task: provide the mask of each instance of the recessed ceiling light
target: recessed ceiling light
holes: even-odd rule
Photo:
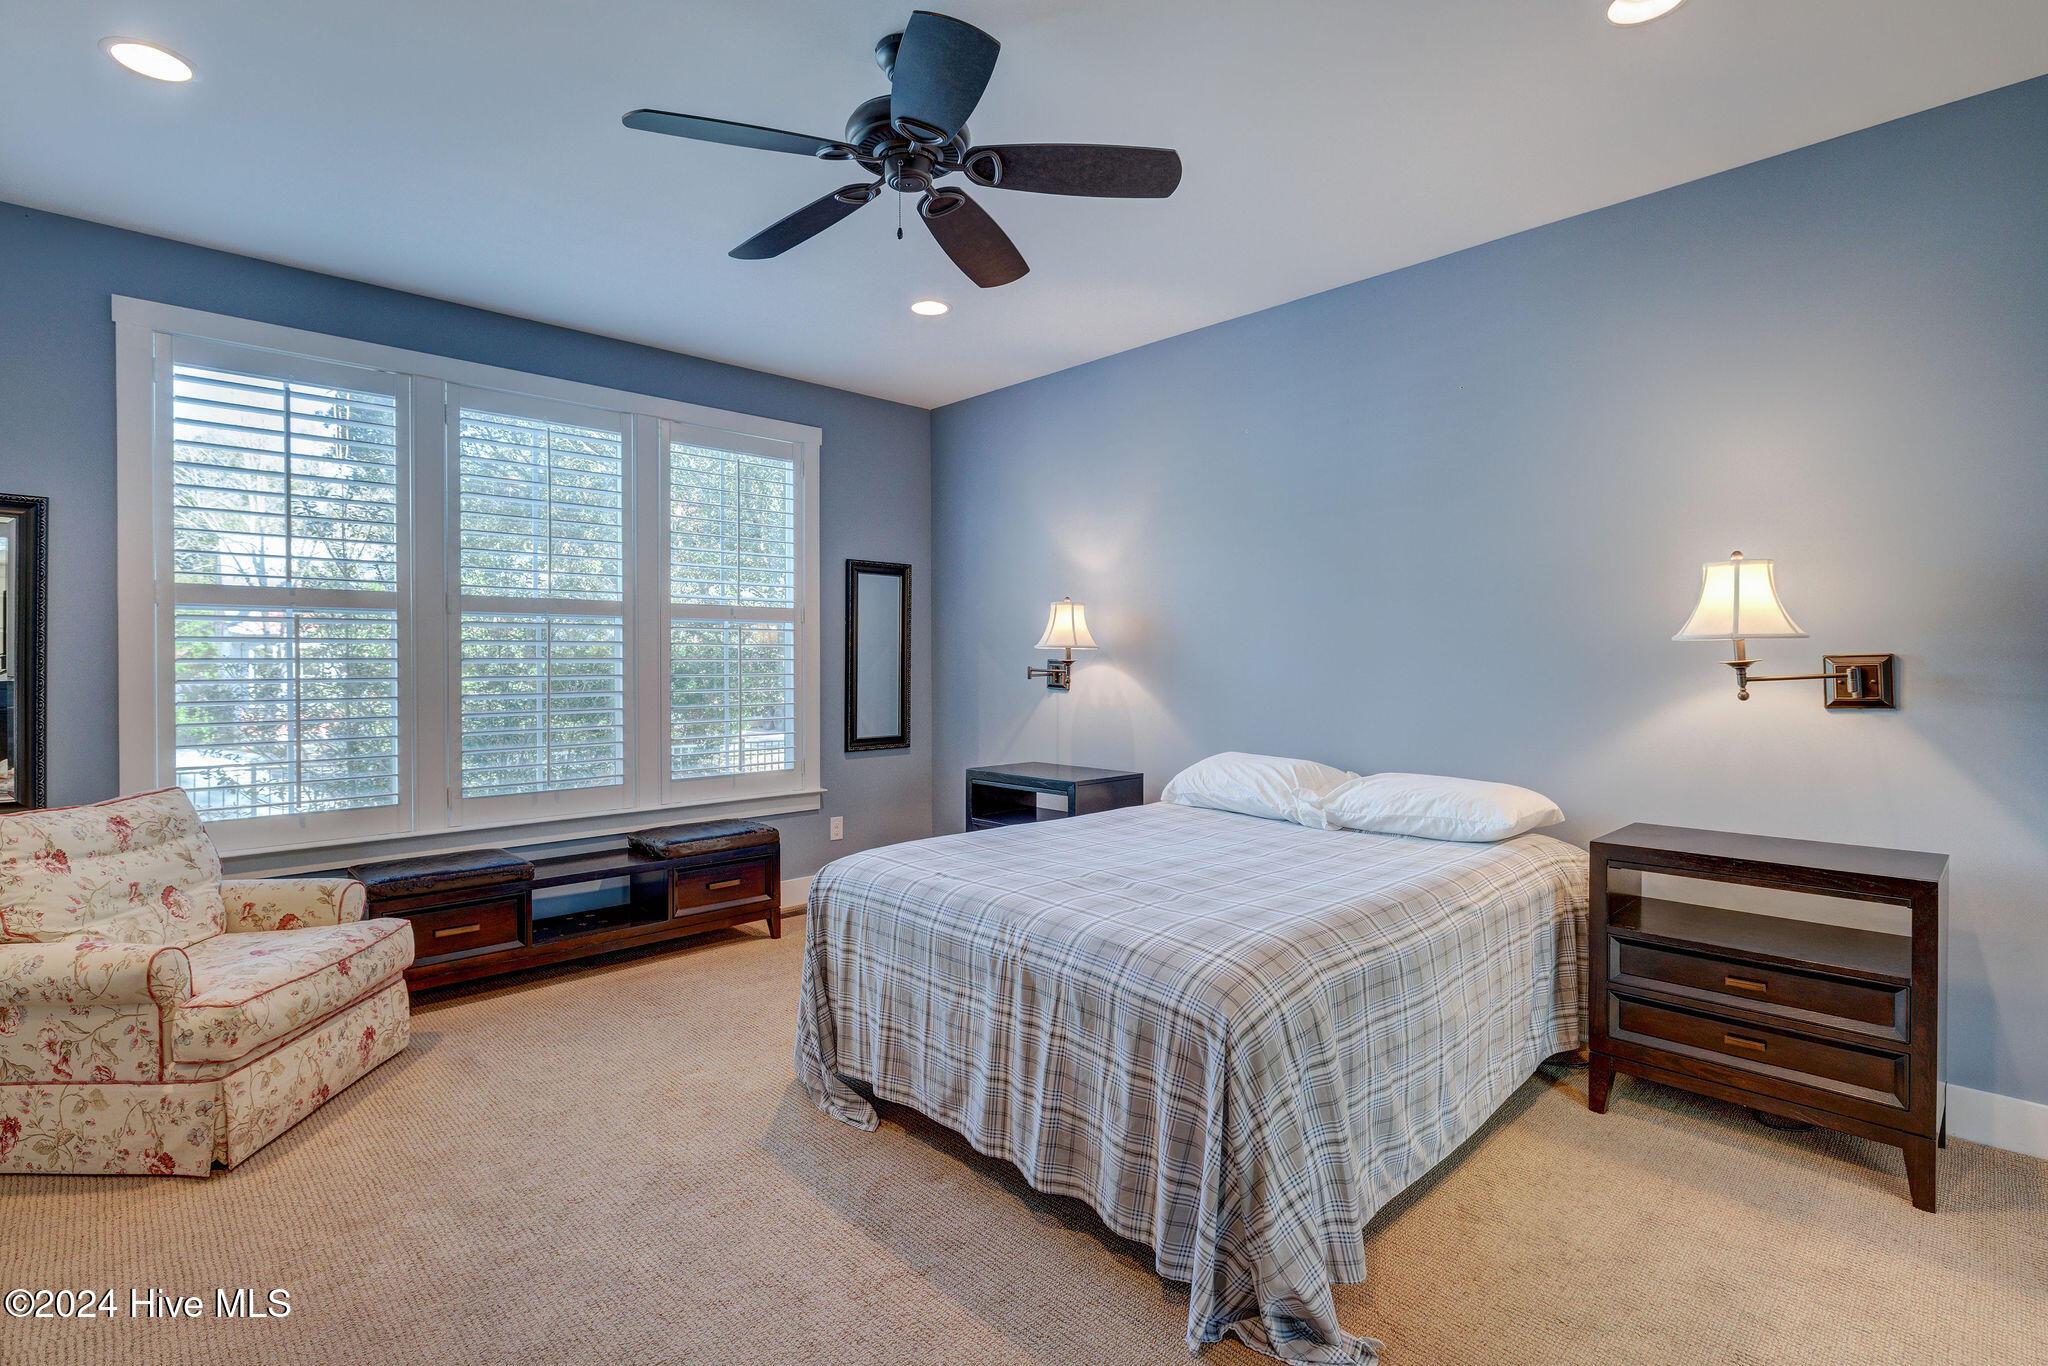
[[[137,39],[111,37],[103,40],[100,45],[103,51],[123,67],[139,75],[164,82],[181,83],[194,79],[194,70],[186,60],[165,48]]]
[[[934,317],[943,315],[949,311],[949,304],[936,299],[920,299],[910,305],[911,311],[919,316]]]
[[[1668,14],[1680,6],[1685,0],[1612,0],[1607,11],[1607,21],[1618,26],[1633,26],[1649,22]]]

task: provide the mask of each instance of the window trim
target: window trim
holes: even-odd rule
[[[169,421],[170,340],[264,349],[311,363],[385,372],[406,386],[401,497],[410,517],[410,562],[399,604],[402,622],[411,621],[409,675],[401,680],[401,704],[412,724],[402,772],[402,828],[382,831],[323,831],[237,840],[225,821],[212,830],[238,872],[283,868],[300,851],[348,847],[377,852],[416,853],[488,846],[498,834],[530,843],[632,830],[641,816],[686,811],[698,819],[819,810],[822,737],[819,468],[823,432],[817,427],[114,294],[117,465],[116,469],[119,780],[124,792],[162,786],[162,736],[169,652],[155,648],[169,610],[168,462],[158,461],[157,433]],[[457,389],[498,393],[620,413],[633,451],[628,507],[666,509],[666,447],[660,439],[670,423],[731,441],[731,449],[796,448],[799,573],[797,614],[797,768],[762,781],[670,781],[667,764],[635,764],[622,804],[601,811],[548,809],[490,814],[487,823],[460,825],[454,762],[454,642],[447,633],[456,591],[448,526],[450,395]],[[634,645],[628,656],[640,731],[657,715],[667,735],[667,538],[639,535],[628,517],[632,579],[622,611]]]

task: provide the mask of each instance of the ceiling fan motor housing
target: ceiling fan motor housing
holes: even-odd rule
[[[885,174],[886,163],[893,153],[919,152],[936,167],[958,164],[969,145],[968,131],[964,126],[952,137],[937,144],[917,142],[903,134],[892,122],[890,95],[884,94],[865,101],[853,111],[846,123],[845,142],[856,150],[859,161],[879,174]],[[926,186],[896,186],[892,180],[892,187],[903,189],[922,189]],[[935,170],[933,174],[946,174],[945,170]]]
[[[922,193],[930,190],[937,172],[933,159],[929,154],[919,151],[888,154],[883,160],[883,175],[885,183],[892,189],[905,193]]]

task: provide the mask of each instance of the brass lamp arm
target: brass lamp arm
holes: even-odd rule
[[[1843,683],[1843,699],[1852,704],[1861,702],[1872,694],[1872,670],[1868,665],[1857,663],[1816,673],[1788,675],[1760,675],[1749,672],[1754,662],[1747,656],[1745,639],[1737,636],[1734,640],[1736,658],[1724,661],[1736,674],[1738,700],[1749,700],[1749,684],[1753,682],[1786,681],[1827,681]]]
[[[1847,668],[1830,672],[1792,675],[1759,675],[1744,673],[1748,682],[1780,681],[1807,681],[1837,679],[1847,679],[1852,671]]]

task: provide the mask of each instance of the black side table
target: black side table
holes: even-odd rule
[[[973,831],[1086,814],[1143,804],[1143,773],[1030,762],[973,768],[966,771],[966,827]],[[1064,797],[1064,809],[1039,804],[1041,793]]]

